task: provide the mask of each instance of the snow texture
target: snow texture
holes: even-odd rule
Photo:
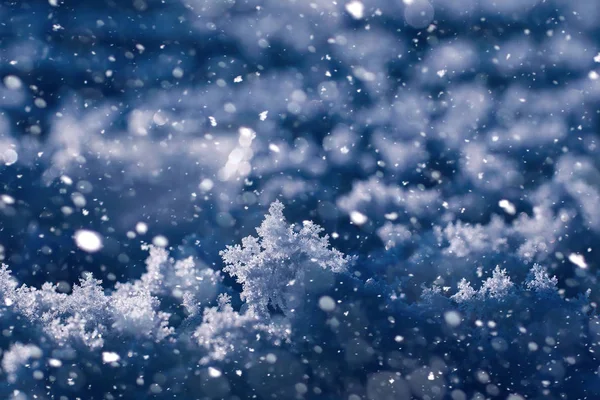
[[[600,239],[600,41],[600,7],[596,0],[168,0],[42,0],[0,1],[0,399],[120,399],[469,400],[600,399],[599,247]]]

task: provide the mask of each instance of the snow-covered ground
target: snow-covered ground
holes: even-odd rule
[[[596,0],[178,0],[0,0],[0,261],[0,399],[230,399],[457,400],[600,399],[600,320],[597,313],[600,229],[600,6]]]

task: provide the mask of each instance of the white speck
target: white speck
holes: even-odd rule
[[[403,0],[406,6],[404,9],[404,18],[407,24],[418,29],[428,28],[434,17],[435,11],[429,0]]]
[[[241,75],[238,76],[234,78],[234,83],[239,83],[243,81],[243,79]]]
[[[347,146],[342,146],[344,147],[340,148],[340,152],[343,154],[345,154],[349,153],[349,150]]]
[[[437,74],[440,78],[444,77],[447,71],[443,69],[438,71],[437,70]]]
[[[60,24],[53,24],[52,29],[54,32],[59,31],[59,30],[64,29]]]
[[[217,126],[217,122],[215,118],[212,116],[210,116],[208,117],[211,125],[212,126],[214,127]]]
[[[276,145],[272,143],[270,144],[269,145],[269,149],[274,152],[277,153],[281,152],[280,151],[280,148]]]
[[[569,261],[576,265],[577,266],[585,270],[588,266],[583,255],[575,253],[571,253],[568,257]]]
[[[399,335],[397,335],[394,340],[396,341],[394,342],[400,343],[404,341],[404,337]]]
[[[521,103],[525,103],[526,101],[526,99],[524,98],[519,98],[519,100]]]
[[[350,218],[353,223],[357,225],[361,225],[367,222],[368,218],[363,214],[357,211],[352,211],[350,214]]]
[[[250,147],[252,143],[252,142],[256,137],[256,132],[250,128],[246,127],[240,127],[239,130],[239,137],[238,141],[241,146],[244,147]]]
[[[15,163],[18,159],[18,154],[15,150],[11,149],[6,149],[2,155],[1,153],[1,159],[3,159],[5,165],[9,166]]]
[[[102,356],[103,363],[110,363],[117,362],[119,359],[120,361],[120,357],[117,353],[113,352],[104,352],[103,351]]]
[[[434,372],[430,372],[428,376],[428,380],[431,381],[435,380],[435,377],[433,373]]]
[[[398,213],[394,212],[389,213],[385,214],[384,213],[385,218],[392,221],[396,220],[398,217]]]
[[[374,81],[376,78],[376,74],[365,69],[365,68],[361,67],[357,67],[353,69],[353,73],[356,78],[366,81]]]
[[[48,1],[51,6],[56,7],[58,6],[58,0],[50,0]]]
[[[58,368],[58,367],[62,366],[62,361],[58,359],[51,358],[48,360],[48,364],[52,367]]]
[[[228,113],[235,113],[237,109],[236,110],[236,106],[233,103],[229,102],[224,105],[224,110]]]
[[[85,198],[82,194],[78,192],[74,192],[73,194],[72,192],[71,198],[75,206],[80,208],[85,207],[86,203],[86,199]]]
[[[173,69],[172,74],[176,79],[179,79],[183,77],[184,73],[183,69],[179,68],[181,67],[177,67]]]
[[[4,194],[5,195],[1,195],[0,198],[1,201],[6,204],[13,204],[15,203],[15,199],[12,197],[8,195]]]
[[[201,190],[206,192],[211,190],[214,186],[214,184],[212,180],[208,179],[203,179],[200,184],[199,186]]]
[[[514,205],[509,201],[505,199],[503,199],[498,202],[499,207],[503,209],[507,214],[511,215],[515,215],[516,211],[516,209]]]
[[[359,1],[354,0],[346,4],[345,7],[346,11],[355,19],[362,19],[364,15],[364,5]]]
[[[594,60],[596,63],[600,63],[600,53],[598,53],[594,58]]]
[[[159,247],[163,247],[163,248],[167,247],[168,243],[168,239],[164,236],[162,235],[158,235],[153,238],[152,242],[155,246]]]
[[[22,82],[20,78],[14,75],[8,75],[3,79],[4,84],[8,89],[13,90],[17,90],[21,88],[22,86]]]
[[[242,371],[240,370],[236,370],[236,375],[238,376],[242,376]]]
[[[82,250],[90,253],[98,251],[102,248],[102,239],[100,235],[94,231],[82,229],[77,231],[74,236],[75,241],[77,246]]]
[[[591,71],[588,73],[588,77],[592,80],[597,80],[600,76],[596,71]]]
[[[222,374],[222,372],[220,370],[213,367],[209,367],[208,370],[209,376],[213,378],[217,378],[221,376]]]
[[[148,227],[146,223],[142,222],[138,222],[135,228],[137,233],[141,235],[146,234],[148,230]]]
[[[329,312],[331,312],[335,310],[336,306],[334,299],[328,296],[322,296],[319,300],[319,308],[324,311]]]
[[[153,121],[156,125],[161,126],[165,125],[168,121],[168,117],[162,112],[160,110],[153,114]]]
[[[259,117],[261,121],[265,121],[267,118],[268,111],[264,111],[260,113],[259,112]]]
[[[444,314],[445,323],[446,322],[449,326],[454,327],[460,326],[461,322],[461,317],[459,313],[455,311],[449,311]]]

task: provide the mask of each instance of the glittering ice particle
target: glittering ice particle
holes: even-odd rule
[[[585,269],[588,267],[588,266],[584,257],[584,256],[580,254],[573,253],[568,256],[569,261],[571,262],[580,268]]]
[[[102,247],[102,239],[100,235],[94,231],[82,229],[77,231],[74,236],[75,241],[77,246],[82,250],[91,253],[99,251]]]
[[[116,362],[120,360],[120,356],[117,353],[113,352],[103,352],[102,355],[102,359],[104,363],[111,363]]]
[[[350,218],[353,223],[357,225],[362,225],[367,222],[368,218],[363,214],[357,211],[352,211],[350,214]]]
[[[354,0],[346,4],[345,7],[346,11],[355,19],[362,19],[364,15],[364,5],[359,1]]]
[[[336,306],[335,302],[332,297],[326,296],[322,296],[319,300],[319,308],[324,311],[329,312],[331,312],[335,310]]]

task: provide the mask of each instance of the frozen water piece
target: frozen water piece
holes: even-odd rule
[[[77,246],[82,250],[87,252],[92,253],[99,251],[103,246],[102,237],[96,232],[89,230],[83,229],[77,231],[74,236],[75,241]]]

